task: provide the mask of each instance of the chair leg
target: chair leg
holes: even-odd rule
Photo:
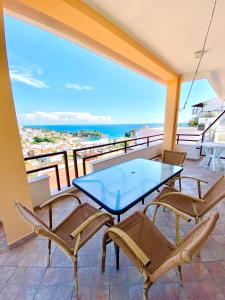
[[[155,223],[156,215],[159,207],[158,204],[155,208],[155,209],[153,217],[153,225]]]
[[[49,238],[48,243],[48,258],[47,267],[51,266],[50,265],[51,257],[51,241]]]
[[[146,300],[148,299],[148,291],[151,286],[151,283],[149,283],[149,280],[144,280],[144,286],[143,295],[143,299]]]
[[[77,261],[78,259],[77,254],[74,258],[74,282],[75,294],[74,299],[77,300],[78,300],[78,261]]]
[[[176,243],[177,247],[180,241],[180,220],[179,215],[176,215]]]
[[[181,192],[182,191],[181,178],[179,177],[178,181],[179,179],[179,191]]]
[[[147,300],[148,296],[148,288],[144,287],[144,300]]]
[[[180,286],[183,286],[183,282],[182,273],[181,265],[178,265],[178,269],[180,282]]]
[[[104,237],[102,241],[102,266],[101,271],[104,272],[105,272],[105,267],[106,253],[106,238]]]
[[[197,225],[199,223],[199,219],[197,215],[195,218],[195,225]],[[197,254],[198,257],[201,257],[200,249],[199,252]]]
[[[195,224],[196,226],[199,222],[199,218],[197,217],[195,217]]]

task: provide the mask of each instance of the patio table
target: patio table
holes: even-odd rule
[[[209,166],[211,161],[212,161],[212,170],[215,171],[216,169],[216,161],[218,162],[222,170],[224,169],[224,167],[222,161],[220,157],[223,150],[225,150],[225,143],[223,142],[203,142],[198,144],[198,146],[201,146],[204,150],[206,155],[202,162],[201,161],[200,166],[204,166],[206,163],[208,167]]]
[[[108,168],[77,178],[72,181],[73,185],[83,192],[103,208],[110,213],[117,216],[117,221],[120,222],[120,215],[124,213],[142,200],[143,203],[145,197],[152,193],[169,180],[180,173],[184,169],[181,167],[145,159],[138,158],[133,160],[118,164]],[[119,253],[117,250],[117,270],[119,267]]]

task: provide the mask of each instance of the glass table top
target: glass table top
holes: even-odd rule
[[[181,167],[150,160],[143,159],[139,158],[123,163],[74,179],[73,184],[100,205],[112,214],[120,214],[124,212],[148,195],[174,176],[183,170]]]

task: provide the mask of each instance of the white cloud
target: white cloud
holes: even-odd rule
[[[87,112],[51,112],[35,111],[34,113],[30,113],[22,114],[20,116],[22,120],[27,121],[39,121],[37,122],[44,121],[55,121],[58,123],[69,123],[67,124],[83,122],[94,123],[104,123],[111,122],[112,120],[110,116],[98,115],[92,115],[91,113]]]
[[[65,88],[79,90],[91,90],[94,88],[91,86],[86,85],[82,85],[71,83],[67,83],[66,85],[65,83]]]
[[[49,86],[43,81],[36,78],[34,73],[30,70],[26,68],[15,66],[10,69],[10,76],[11,80],[17,81],[33,87],[36,88],[40,89],[49,88]],[[41,67],[36,71],[37,75],[41,75],[42,73]]]

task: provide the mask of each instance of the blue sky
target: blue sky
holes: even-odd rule
[[[105,124],[114,123],[163,123],[166,92],[165,87],[141,75],[62,38],[13,18],[5,16],[5,22],[7,49],[14,98],[18,120],[20,124]],[[202,80],[195,83],[187,109],[179,114],[179,122],[187,122],[191,116],[190,106],[194,103],[216,97],[215,93],[206,80]],[[182,84],[181,107],[187,94],[190,83]]]

